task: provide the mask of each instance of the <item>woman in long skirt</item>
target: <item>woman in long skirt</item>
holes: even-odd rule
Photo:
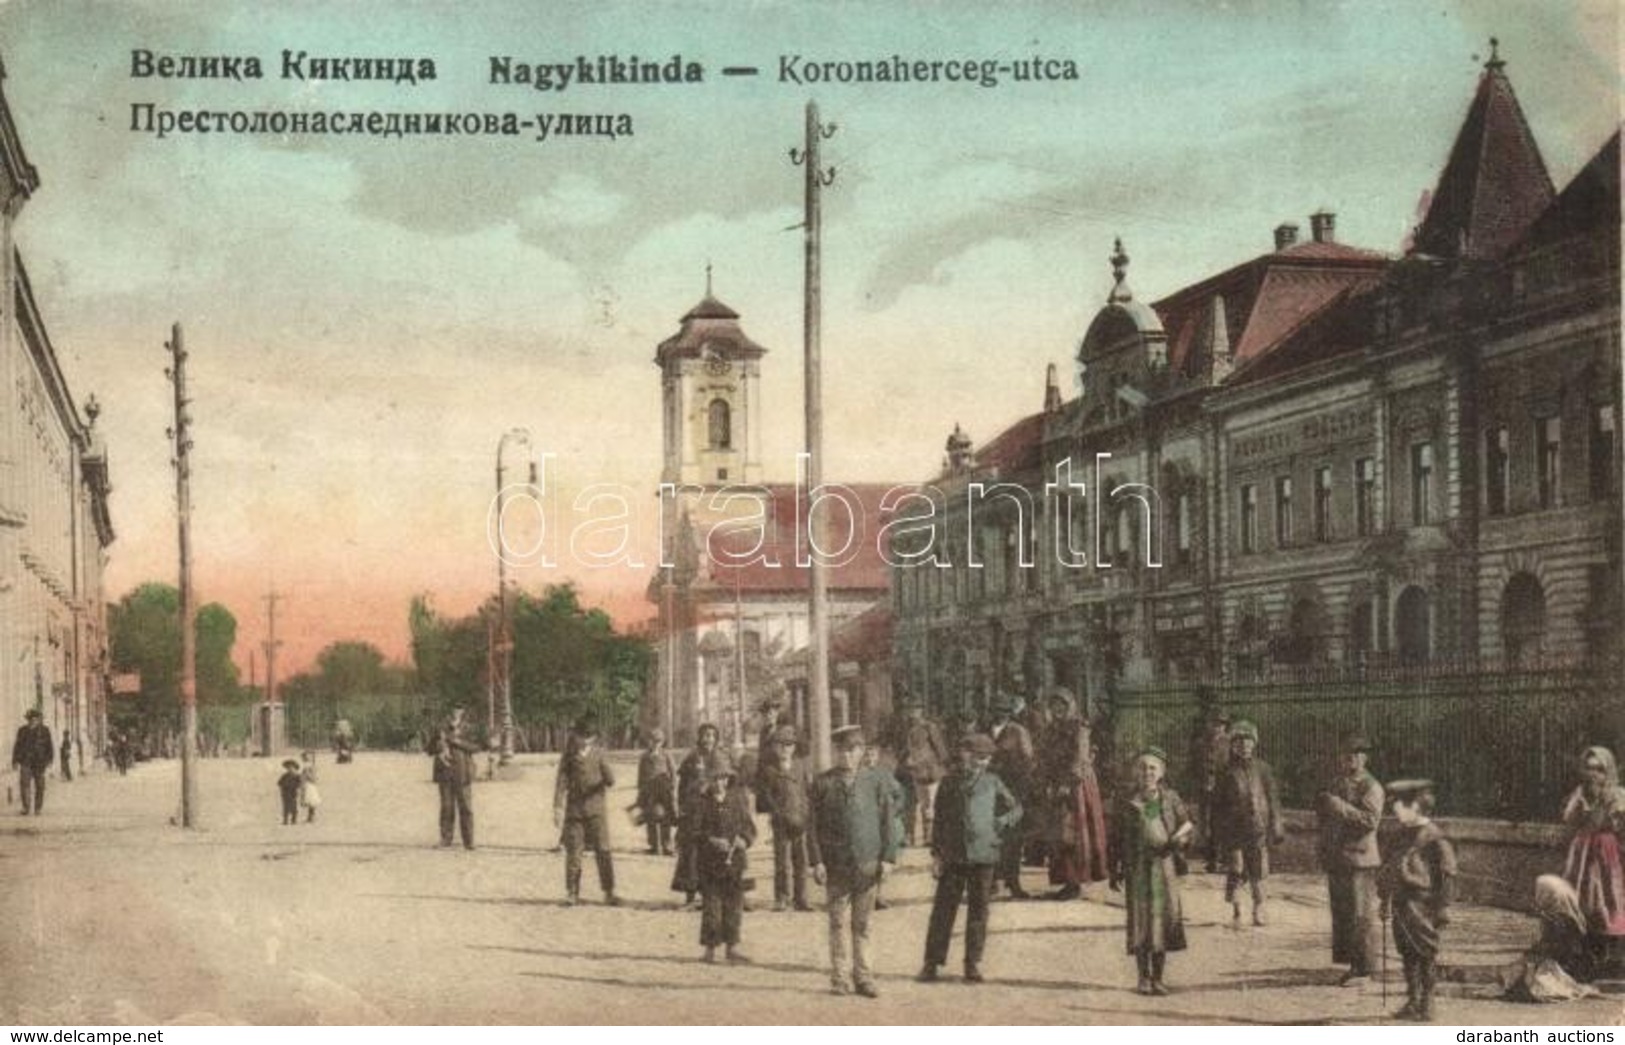
[[[1158,747],[1146,747],[1135,760],[1136,789],[1122,802],[1115,819],[1116,840],[1111,888],[1125,893],[1127,951],[1135,955],[1139,972],[1137,990],[1140,994],[1163,995],[1169,993],[1163,981],[1167,952],[1186,949],[1181,906],[1178,863],[1195,830],[1182,799],[1164,783],[1168,756]]]
[[[693,905],[700,890],[698,861],[701,839],[698,827],[698,820],[707,780],[711,769],[721,754],[718,749],[719,732],[715,725],[706,722],[698,727],[695,746],[679,767],[677,777],[677,862],[671,887],[675,891],[685,893],[685,903]]]
[[[1043,766],[1044,786],[1051,796],[1052,821],[1049,827],[1050,883],[1061,887],[1049,897],[1060,901],[1079,897],[1084,885],[1109,878],[1105,810],[1095,768],[1092,731],[1088,720],[1077,715],[1071,693],[1058,687],[1051,695],[1051,722],[1044,749]]]
[[[1617,762],[1611,751],[1601,746],[1588,748],[1581,758],[1581,783],[1566,801],[1562,814],[1563,822],[1573,831],[1563,877],[1574,886],[1587,926],[1587,936],[1599,969],[1619,960],[1625,948],[1625,874],[1622,870],[1620,837],[1625,831],[1625,790],[1620,787]]]

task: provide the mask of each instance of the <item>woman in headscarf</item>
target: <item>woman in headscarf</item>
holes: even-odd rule
[[[693,906],[700,891],[699,860],[703,839],[699,832],[698,818],[701,812],[707,782],[713,771],[728,755],[718,747],[719,733],[717,726],[704,722],[697,729],[695,746],[681,764],[677,774],[677,862],[671,888],[685,894],[685,904]]]
[[[1531,1002],[1559,1002],[1597,994],[1596,989],[1586,985],[1595,976],[1594,962],[1588,939],[1586,919],[1580,908],[1579,896],[1570,883],[1558,875],[1542,875],[1535,880],[1534,907],[1540,923],[1540,938],[1528,952],[1505,970],[1502,978],[1508,1000]]]
[[[1178,873],[1183,861],[1183,852],[1195,830],[1182,799],[1164,783],[1168,758],[1160,748],[1146,747],[1135,762],[1135,790],[1124,799],[1115,815],[1111,889],[1124,891],[1127,951],[1135,955],[1139,972],[1137,991],[1142,994],[1167,995],[1163,980],[1166,952],[1186,949]]]
[[[1574,832],[1569,847],[1563,878],[1574,887],[1586,926],[1586,934],[1594,961],[1605,962],[1616,960],[1625,949],[1625,874],[1622,870],[1620,839],[1625,830],[1625,789],[1620,788],[1617,762],[1611,750],[1598,746],[1586,749],[1581,760],[1581,783],[1567,799],[1562,814],[1563,823]]]
[[[1087,719],[1078,716],[1072,694],[1064,688],[1055,688],[1049,697],[1051,715],[1041,766],[1052,812],[1049,846],[1051,884],[1061,887],[1049,897],[1060,901],[1080,897],[1083,885],[1109,878],[1105,813],[1096,772],[1091,728]]]

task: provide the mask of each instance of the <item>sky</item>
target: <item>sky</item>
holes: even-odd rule
[[[443,614],[469,613],[498,581],[486,527],[502,433],[523,426],[547,465],[555,534],[570,529],[573,494],[594,483],[627,489],[646,525],[633,547],[643,566],[522,568],[509,577],[530,591],[567,579],[626,624],[646,617],[661,456],[656,348],[704,293],[706,275],[767,354],[762,377],[765,478],[792,479],[802,435],[802,171],[789,163],[810,100],[839,128],[821,147],[837,177],[824,196],[823,325],[826,479],[915,482],[933,475],[956,422],[980,442],[1042,405],[1045,367],[1054,362],[1070,395],[1076,345],[1111,287],[1112,239],[1123,237],[1134,293],[1148,301],[1271,249],[1273,227],[1329,208],[1343,242],[1396,253],[1442,167],[1494,37],[1553,178],[1561,188],[1618,126],[1621,93],[1617,3],[1274,0],[1025,3],[935,2],[348,2],[0,0],[4,90],[41,185],[18,219],[17,242],[71,389],[99,398],[114,487],[108,598],[177,574],[165,343],[172,323],[183,324],[194,398],[193,533],[198,599],[225,603],[239,619],[238,661],[265,637],[265,592],[277,590],[283,672],[304,669],[330,641],[363,639],[404,660],[409,598],[427,592]],[[132,130],[132,104],[174,109],[629,114],[634,133],[618,138],[155,135]],[[1077,79],[1045,82],[860,84],[782,82],[780,61],[887,59],[1054,59],[1076,63]],[[630,55],[702,64],[700,84],[570,86],[562,92],[491,82],[492,56],[529,64]],[[437,77],[415,84],[282,78],[282,50],[329,57],[432,58]],[[263,80],[133,78],[133,52],[259,57]],[[758,65],[756,78],[721,76],[724,65]]]

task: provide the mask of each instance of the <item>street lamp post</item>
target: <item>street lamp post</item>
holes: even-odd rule
[[[513,428],[503,434],[499,440],[496,453],[496,485],[497,491],[496,524],[498,570],[498,618],[493,665],[499,666],[501,709],[499,765],[508,765],[513,759],[513,716],[511,679],[513,639],[509,613],[506,574],[507,547],[504,516],[507,499],[503,453],[510,441],[524,445],[529,458],[530,434],[525,428]],[[534,481],[534,466],[529,474]]]

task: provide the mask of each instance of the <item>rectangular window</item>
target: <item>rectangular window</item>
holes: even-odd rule
[[[1314,475],[1313,525],[1315,541],[1320,542],[1331,541],[1332,483],[1332,467],[1322,466],[1315,469]]]
[[[1431,522],[1433,458],[1433,449],[1431,443],[1418,443],[1411,446],[1411,513],[1413,526],[1427,526]]]
[[[1293,536],[1292,515],[1292,480],[1290,476],[1282,476],[1275,479],[1275,543],[1278,548],[1284,548],[1291,545]]]
[[[1356,533],[1359,537],[1371,536],[1376,530],[1376,478],[1374,458],[1359,458],[1355,463]]]
[[[1614,406],[1610,403],[1594,407],[1592,414],[1590,457],[1590,492],[1593,500],[1607,499],[1617,491],[1618,466],[1615,459],[1616,445],[1616,427]]]
[[[1537,471],[1540,508],[1556,508],[1560,503],[1561,459],[1561,424],[1559,416],[1537,419],[1535,427],[1536,433]]]
[[[1510,488],[1510,439],[1508,430],[1504,425],[1487,430],[1485,434],[1485,459],[1486,465],[1485,480],[1485,508],[1487,514],[1493,516],[1505,514],[1508,509],[1508,495]]]
[[[1241,487],[1240,496],[1240,550],[1245,553],[1251,553],[1257,551],[1258,509],[1256,485],[1249,484]]]

